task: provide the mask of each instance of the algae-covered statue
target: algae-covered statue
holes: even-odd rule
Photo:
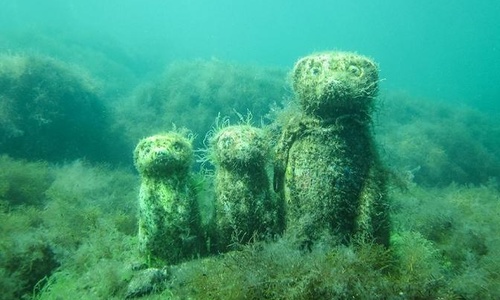
[[[261,129],[247,125],[235,125],[220,129],[211,140],[211,158],[215,166],[215,188],[216,222],[219,250],[224,252],[233,248],[238,245],[247,243],[251,241],[274,236],[281,231],[282,223],[282,218],[278,215],[279,207],[273,194],[266,167],[269,161],[269,144]]]
[[[205,238],[201,223],[201,219],[196,196],[196,190],[190,170],[193,159],[193,152],[190,140],[180,133],[173,132],[146,137],[138,143],[134,152],[134,159],[135,165],[141,177],[141,184],[139,198],[139,240],[141,250],[150,262],[158,264],[171,264],[192,258],[204,252]]]
[[[275,171],[275,187],[285,200],[287,205],[287,231],[297,237],[307,245],[323,237],[325,233],[336,238],[342,243],[348,243],[355,238],[369,239],[387,245],[389,238],[389,222],[386,195],[386,174],[379,161],[372,133],[371,118],[375,97],[378,91],[378,66],[366,57],[351,53],[341,52],[325,52],[304,57],[297,62],[292,72],[293,88],[300,106],[300,112],[285,125],[277,149],[277,167]]]
[[[332,237],[342,243],[349,243],[354,240],[373,241],[385,245],[389,244],[389,221],[386,191],[386,172],[378,157],[372,131],[372,113],[379,82],[377,65],[367,57],[345,52],[325,52],[304,57],[297,62],[292,72],[293,88],[301,110],[289,118],[274,142],[262,129],[243,124],[219,128],[210,138],[208,157],[214,164],[214,194],[215,220],[211,221],[209,229],[203,228],[190,169],[193,159],[191,141],[180,133],[173,132],[152,136],[139,141],[134,153],[135,165],[141,176],[139,238],[142,251],[153,260],[171,264],[208,252],[207,245],[216,242],[213,248],[220,252],[229,251],[239,245],[276,236],[284,231],[307,247],[318,240]],[[270,178],[271,161],[275,162],[273,183]],[[271,155],[270,146],[275,145],[275,155]],[[214,236],[215,241],[207,241]]]

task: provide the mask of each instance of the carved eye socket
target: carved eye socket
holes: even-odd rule
[[[183,150],[183,146],[182,143],[178,142],[175,142],[173,146],[173,149],[178,152],[182,151]]]
[[[320,68],[318,67],[312,67],[311,70],[311,75],[316,76],[318,76],[321,72]]]
[[[359,67],[352,65],[348,67],[348,69],[349,73],[350,73],[355,76],[360,76],[362,75],[362,71]]]

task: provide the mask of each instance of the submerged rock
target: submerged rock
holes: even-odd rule
[[[167,269],[165,268],[160,269],[156,268],[150,268],[141,270],[133,277],[128,286],[126,295],[126,299],[137,298],[154,292],[158,292],[164,289],[166,285],[167,280],[169,279],[170,275]]]

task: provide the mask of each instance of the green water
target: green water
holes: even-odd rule
[[[124,50],[129,54],[147,61],[149,66],[134,65],[136,69],[146,68],[150,70],[161,68],[164,62],[179,59],[212,58],[262,65],[290,67],[297,58],[314,51],[333,49],[356,51],[375,58],[380,64],[385,88],[407,90],[412,94],[433,99],[445,99],[451,102],[465,102],[489,111],[498,112],[500,61],[499,2],[494,0],[471,1],[463,0],[453,2],[428,0],[416,2],[386,1],[287,1],[283,0],[233,1],[226,0],[208,1],[197,0],[179,1],[140,1],[136,0],[118,1],[67,1],[3,0],[0,14],[1,51],[9,51],[14,45],[4,35],[24,30],[31,34],[63,34],[85,43],[97,43]],[[45,53],[44,45],[28,45],[32,49]]]

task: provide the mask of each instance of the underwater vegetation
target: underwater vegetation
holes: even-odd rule
[[[0,190],[0,279],[1,299],[12,299],[29,298],[48,281],[50,276],[58,271],[79,276],[88,268],[95,268],[97,263],[116,264],[117,255],[132,255],[137,247],[135,239],[137,225],[136,210],[136,189],[132,188],[138,184],[137,177],[123,170],[113,170],[103,167],[94,167],[78,161],[61,166],[15,160],[2,155],[0,162],[2,188]],[[132,246],[126,246],[127,240]],[[114,243],[120,240],[120,245]]]
[[[234,112],[252,112],[255,123],[268,114],[274,101],[278,106],[291,95],[284,70],[242,66],[214,60],[172,63],[161,77],[136,89],[125,99],[112,103],[100,97],[92,81],[72,66],[55,59],[10,54],[1,56],[0,83],[4,89],[0,90],[0,237],[0,299],[59,299],[66,297],[85,299],[123,299],[131,296],[129,284],[145,266],[140,253],[138,230],[140,176],[128,169],[96,163],[114,161],[102,148],[94,149],[96,144],[120,140],[125,133],[127,142],[123,150],[132,162],[131,153],[134,145],[144,136],[165,132],[173,123],[190,129],[197,137],[192,145],[194,150],[204,147],[203,138],[219,113],[240,119]],[[144,299],[500,299],[500,241],[496,230],[500,222],[500,191],[498,183],[500,152],[499,122],[469,107],[459,107],[413,98],[409,95],[380,91],[383,103],[375,107],[373,115],[376,142],[383,161],[394,174],[387,182],[387,198],[390,203],[391,231],[389,248],[355,239],[349,245],[339,245],[322,235],[309,249],[300,249],[301,241],[289,236],[233,246],[238,250],[191,260],[157,269],[165,277],[153,282],[150,293]],[[23,138],[27,128],[37,133],[32,139],[53,152],[29,152],[34,147],[26,141],[26,149],[13,147],[13,137]],[[198,197],[213,200],[214,177],[207,176]],[[69,137],[64,143],[76,151],[70,153],[51,142],[54,133]],[[279,131],[286,122],[269,125],[272,119],[264,121],[263,130]],[[79,122],[77,126],[45,127],[43,120],[54,120],[48,126]],[[209,206],[200,205],[200,214],[210,216]],[[54,113],[57,106],[71,118]],[[21,99],[31,104],[29,108],[19,106]],[[28,61],[34,73],[26,73]],[[86,122],[87,117],[100,124]]]
[[[35,56],[2,54],[0,58],[0,147],[4,153],[17,158],[28,158],[32,160],[40,159],[54,162],[65,160],[71,160],[84,157],[90,161],[104,161],[114,163],[127,161],[130,155],[123,151],[124,147],[123,140],[118,132],[113,132],[111,128],[112,116],[93,84],[90,76],[83,71],[55,59]]]
[[[500,220],[500,194],[495,184],[475,186],[450,185],[445,188],[428,188],[412,184],[405,190],[391,189],[393,231],[390,248],[362,242],[346,246],[334,246],[327,240],[316,243],[309,251],[300,250],[296,240],[283,238],[272,242],[259,242],[240,247],[240,250],[170,266],[165,270],[168,279],[155,285],[157,293],[142,297],[148,299],[288,299],[494,299],[500,295],[497,270],[500,266],[500,242],[496,235],[496,225]],[[35,206],[10,207],[2,206],[0,227],[2,235],[0,263],[2,299],[16,299],[24,295],[38,299],[58,299],[62,295],[69,295],[85,299],[123,299],[127,293],[127,286],[138,267],[138,241],[136,235],[136,198],[138,179],[127,171],[106,169],[76,162],[62,167],[49,166],[54,181],[47,190],[44,209]],[[35,168],[30,163],[10,161],[11,168]]]
[[[50,186],[54,180],[54,177],[47,162],[30,162],[19,160],[15,160],[3,154],[0,158],[0,163],[2,170],[0,174],[0,205],[13,207],[22,205],[43,206],[45,198],[45,192]]]
[[[158,68],[158,61],[149,63],[115,44],[112,37],[93,34],[79,33],[77,37],[57,29],[41,31],[31,30],[17,30],[9,31],[3,30],[0,35],[0,51],[7,53],[22,53],[23,55],[34,56],[52,57],[71,65],[83,66],[92,74],[93,82],[99,89],[100,94],[110,101],[118,99],[130,92],[130,88],[138,84],[138,75],[144,76],[154,68]]]
[[[416,183],[428,186],[446,186],[453,182],[463,184],[485,184],[490,180],[499,180],[500,174],[500,125],[494,117],[465,106],[414,98],[401,92],[386,92],[383,97],[383,102],[378,109],[376,124],[377,139],[381,147],[384,160],[392,169]]]
[[[218,115],[229,116],[233,123],[239,121],[237,113],[244,114],[250,111],[253,115],[255,121],[265,120],[265,116],[273,105],[280,105],[286,97],[290,96],[286,82],[286,71],[278,69],[240,65],[212,59],[212,60],[181,61],[171,63],[160,77],[149,84],[138,87],[129,98],[120,102],[117,107],[118,121],[130,139],[134,143],[141,138],[155,134],[171,127],[172,123],[179,127],[184,127],[196,134],[193,144],[195,149],[203,147],[203,139],[206,133],[211,127]]]
[[[441,290],[447,289],[451,295],[464,299],[496,299],[500,294],[500,288],[497,283],[499,279],[498,269],[500,262],[500,241],[493,232],[496,225],[500,220],[500,195],[497,183],[492,182],[488,184],[477,186],[463,186],[452,184],[444,188],[428,188],[413,186],[408,191],[395,193],[394,198],[392,219],[398,232],[392,239],[396,250],[400,239],[409,234],[419,237],[422,241],[417,245],[412,246],[413,250],[407,249],[400,250],[400,257],[405,256],[409,267],[414,268],[413,264],[412,251],[416,251],[423,246],[432,247],[433,257],[429,257],[426,262],[431,264],[415,276],[419,276],[428,272],[437,272],[433,277]],[[419,288],[416,284],[419,278],[414,279],[410,277],[408,281],[408,288]],[[421,286],[420,292],[426,290],[427,286]]]
[[[395,192],[392,197],[397,208],[394,213],[395,227],[389,250],[377,245],[360,243],[349,246],[332,247],[330,242],[318,243],[308,252],[300,251],[295,241],[283,239],[270,243],[255,243],[226,254],[192,261],[168,267],[166,271],[168,280],[158,283],[154,288],[158,292],[143,299],[187,299],[347,299],[495,299],[500,293],[496,283],[498,279],[497,269],[500,265],[499,244],[494,233],[498,219],[498,190],[492,186],[468,187],[451,186],[444,191],[428,190],[415,186],[404,192]],[[54,274],[37,299],[55,299],[62,294],[78,295],[86,300],[96,296],[118,300],[126,295],[125,284],[135,272],[130,265],[134,244],[128,239],[116,239],[116,233],[105,232],[105,236],[90,236],[88,241],[94,248],[80,247],[75,257],[85,260],[88,266],[76,268],[77,263],[73,261],[68,262],[69,266]],[[445,231],[449,238],[444,242],[431,236],[427,232],[419,233],[419,229],[432,230],[436,221],[446,216],[429,216],[429,211],[435,208],[436,196],[442,201],[438,206],[451,207],[458,202],[450,227]],[[484,205],[485,209],[470,213],[477,205]],[[113,256],[102,259],[96,259],[108,251]],[[414,198],[418,205],[407,204],[409,198]],[[474,237],[464,240],[472,230]],[[438,227],[434,232],[439,232],[442,227]]]

